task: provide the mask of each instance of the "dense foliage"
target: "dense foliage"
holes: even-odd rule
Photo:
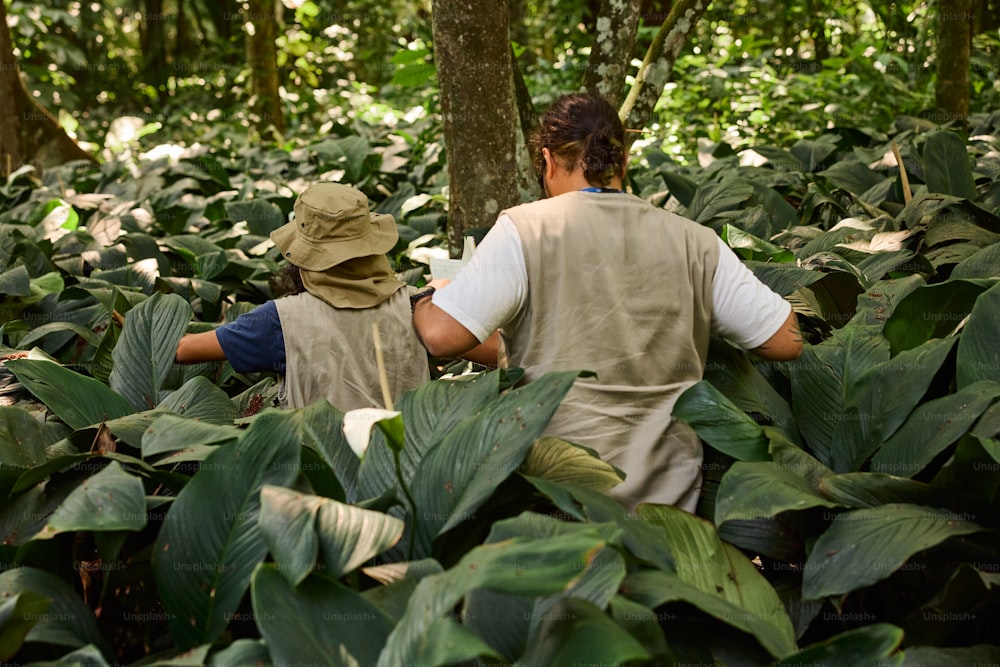
[[[978,116],[971,140],[921,120],[901,117],[889,134],[843,126],[786,147],[759,145],[738,154],[726,143],[702,143],[697,167],[679,165],[651,148],[629,170],[635,192],[716,229],[759,277],[794,303],[811,346],[796,363],[758,363],[716,340],[704,382],[687,392],[676,410],[709,444],[701,519],[667,507],[642,506],[634,516],[600,493],[618,481],[618,472],[579,448],[552,439],[535,440],[575,374],[554,374],[512,391],[517,376],[499,372],[430,384],[396,399],[399,415],[378,422],[364,458],[358,459],[342,428],[365,417],[319,404],[301,410],[273,411],[274,379],[236,374],[227,364],[180,368],[170,363],[180,335],[237,314],[268,298],[276,257],[265,235],[283,222],[300,184],[326,176],[357,183],[401,222],[396,264],[419,280],[421,248],[439,237],[440,198],[429,195],[437,172],[429,159],[400,176],[427,144],[386,133],[331,137],[301,149],[228,151],[204,148],[136,163],[134,139],[118,136],[117,157],[98,168],[70,164],[39,177],[25,169],[0,189],[4,360],[0,479],[6,499],[0,514],[3,658],[99,664],[147,659],[144,664],[453,664],[476,658],[495,664],[734,662],[753,664],[996,661],[997,488],[1000,379],[996,317],[1000,192],[1000,116]]]
[[[706,442],[705,489],[697,516],[649,504],[631,514],[603,494],[621,474],[582,448],[540,435],[576,373],[552,374],[518,388],[516,369],[435,381],[395,399],[395,411],[341,413],[323,402],[298,410],[276,410],[276,377],[236,373],[227,363],[182,367],[171,363],[179,336],[229,320],[270,298],[279,258],[267,234],[286,221],[297,193],[319,179],[351,183],[399,223],[400,241],[391,253],[397,271],[416,285],[444,239],[448,192],[427,3],[355,0],[330,13],[311,0],[286,1],[279,41],[287,133],[265,143],[253,127],[240,9],[232,0],[186,0],[183,15],[149,14],[154,2],[10,2],[17,55],[31,90],[102,162],[16,170],[0,187],[0,655],[3,664],[284,665],[516,664],[983,665],[1000,663],[998,616],[1000,423],[1000,98],[996,28],[974,30],[970,131],[936,122],[931,106],[935,52],[932,4],[732,2],[711,8],[678,63],[649,134],[637,141],[628,177],[635,193],[715,229],[758,277],[793,303],[809,345],[795,363],[763,363],[715,339],[705,377],[682,397],[676,411]],[[511,1],[513,49],[536,107],[579,85],[596,3]],[[638,49],[653,38],[660,12],[644,11]]]

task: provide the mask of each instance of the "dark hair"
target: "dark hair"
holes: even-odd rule
[[[585,178],[592,183],[607,186],[615,176],[620,175],[626,159],[623,125],[614,107],[601,96],[583,93],[576,93],[561,97],[548,108],[533,136],[533,164],[540,175],[545,168],[542,148],[548,148],[564,168],[572,171],[582,162]]]
[[[302,281],[299,267],[290,263],[286,263],[277,270],[271,279],[272,289],[276,296],[281,296],[298,294],[305,291],[305,287]]]

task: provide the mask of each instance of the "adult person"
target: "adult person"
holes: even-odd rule
[[[266,303],[212,331],[185,335],[179,342],[175,361],[184,364],[227,359],[237,372],[276,371],[283,375],[283,403],[290,407],[302,407],[323,398],[342,411],[383,405],[371,325],[377,323],[392,396],[397,396],[429,379],[427,356],[416,337],[411,323],[409,293],[405,283],[396,278],[385,255],[395,244],[399,236],[392,216],[369,213],[367,196],[348,186],[336,183],[318,183],[309,187],[296,199],[294,220],[269,235],[289,263],[282,271],[292,294]]]
[[[673,504],[693,512],[700,490],[702,450],[695,432],[670,416],[678,395],[702,377],[712,330],[765,359],[790,360],[800,355],[802,342],[791,305],[758,281],[711,229],[654,206],[621,190],[626,166],[624,131],[615,109],[598,95],[574,94],[558,99],[544,115],[534,140],[535,162],[549,198],[504,210],[470,262],[451,284],[436,283],[429,299],[424,292],[414,306],[414,325],[429,353],[439,356],[463,355],[482,361],[501,353],[500,363],[524,368],[527,381],[553,370],[592,369],[598,377],[578,379],[547,427],[546,433],[592,448],[627,474],[625,481],[611,492],[629,508],[642,501]]]

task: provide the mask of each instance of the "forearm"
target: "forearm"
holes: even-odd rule
[[[802,354],[803,340],[794,310],[792,310],[777,332],[761,345],[750,351],[756,355],[766,360],[787,361],[796,359]]]
[[[495,368],[498,364],[499,350],[499,331],[494,333],[482,343],[461,355],[462,358],[475,363]]]

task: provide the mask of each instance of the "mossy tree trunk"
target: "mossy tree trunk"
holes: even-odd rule
[[[492,225],[501,209],[521,203],[517,179],[519,120],[514,94],[513,63],[509,40],[508,7],[502,0],[435,0],[432,9],[434,49],[441,99],[449,177],[449,243],[453,252],[459,252],[467,229]]]
[[[0,115],[0,177],[6,178],[8,174],[27,164],[31,164],[40,169],[76,159],[94,161],[94,157],[81,149],[64,131],[53,116],[33,99],[24,86],[13,51],[13,43],[7,21],[5,0],[0,0],[0,97],[3,101],[3,111]]]
[[[967,126],[970,103],[970,85],[969,76],[971,51],[972,5],[971,0],[941,0],[937,5],[937,40],[936,47],[937,75],[935,87],[936,106],[941,113],[941,121],[958,121],[962,126]]]

